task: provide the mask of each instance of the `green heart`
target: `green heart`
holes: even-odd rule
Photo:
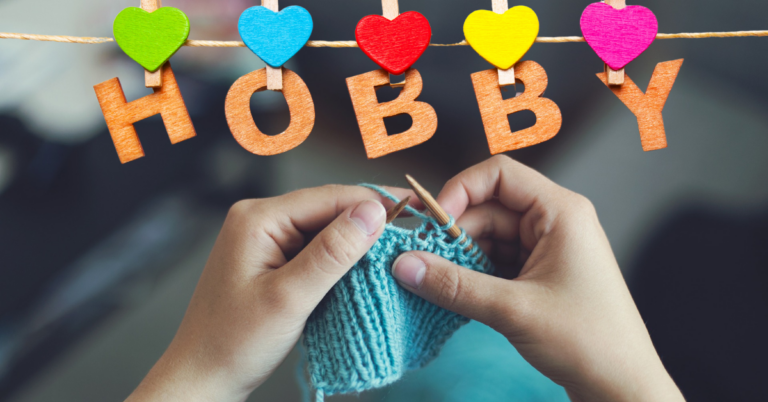
[[[162,7],[151,13],[137,7],[129,7],[120,12],[114,21],[113,28],[115,39],[119,46],[127,55],[149,71],[153,72],[157,70],[186,42],[190,32],[190,22],[188,18],[181,10],[170,7]]]

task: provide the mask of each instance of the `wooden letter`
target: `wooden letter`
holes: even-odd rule
[[[636,85],[629,77],[625,75],[625,83],[620,87],[612,86],[608,81],[605,73],[597,74],[598,78],[606,84],[611,90],[630,110],[637,118],[641,139],[642,146],[645,152],[667,148],[667,142],[662,114],[663,109],[684,60],[680,59],[657,64],[645,94]]]
[[[493,155],[508,151],[520,149],[541,143],[550,139],[558,133],[562,124],[562,118],[559,107],[551,100],[541,97],[549,83],[545,70],[534,61],[524,61],[517,64],[515,70],[516,78],[525,84],[525,92],[513,98],[504,100],[498,82],[498,70],[492,69],[472,74],[472,79],[491,153]],[[537,120],[534,126],[512,133],[507,116],[524,110],[529,110],[535,113]]]
[[[267,69],[261,69],[248,74],[237,80],[228,92],[225,103],[226,118],[234,137],[242,147],[254,154],[265,156],[281,154],[298,146],[309,136],[313,128],[315,120],[315,113],[314,104],[309,90],[301,78],[295,72],[281,67],[283,88],[282,92],[285,98],[289,108],[291,120],[289,127],[281,134],[272,136],[263,134],[255,124],[250,106],[250,101],[253,93],[267,89]]]
[[[433,108],[426,103],[415,101],[422,91],[423,82],[419,73],[416,69],[409,69],[406,73],[405,85],[397,99],[384,103],[379,103],[375,92],[377,87],[389,84],[389,74],[384,70],[378,70],[348,78],[347,83],[367,154],[369,159],[373,159],[418,145],[430,139],[437,130],[437,116]],[[413,121],[412,127],[405,132],[389,136],[383,119],[401,114],[409,114]]]
[[[144,152],[133,124],[157,114],[161,115],[172,145],[194,137],[196,133],[169,62],[161,68],[164,85],[160,88],[153,88],[154,93],[129,103],[126,99],[119,79],[115,78],[94,86],[95,91],[121,162],[126,163],[145,156]]]

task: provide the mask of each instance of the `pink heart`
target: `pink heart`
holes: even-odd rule
[[[630,6],[619,10],[603,3],[593,3],[586,8],[581,17],[581,28],[586,41],[604,62],[613,70],[620,70],[646,50],[655,39],[658,32],[658,22],[656,17],[650,9],[640,6]]]

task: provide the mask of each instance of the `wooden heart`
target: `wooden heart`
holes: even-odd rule
[[[475,51],[490,63],[499,69],[506,70],[510,68],[521,59],[534,43],[539,31],[539,21],[537,15],[531,8],[524,6],[516,6],[501,14],[486,10],[478,10],[469,15],[464,24],[464,33],[467,41]]]
[[[613,70],[619,70],[623,68],[647,49],[656,38],[658,31],[658,22],[656,17],[650,9],[640,6],[631,6],[620,9],[615,9],[611,6],[603,3],[593,3],[586,8],[581,17],[581,28],[586,41],[604,62]]]
[[[159,69],[186,41],[190,32],[190,23],[188,18],[181,10],[170,7],[163,7],[151,13],[136,7],[130,7],[121,11],[117,16],[113,25],[114,36],[117,43],[126,54],[147,70],[153,72]]]
[[[245,44],[268,65],[275,68],[282,66],[298,52],[308,41],[313,30],[313,19],[307,10],[299,6],[289,6],[278,13],[261,6],[256,6],[248,9],[241,15],[238,26],[240,34]]]
[[[397,75],[402,74],[416,62],[429,45],[432,33],[428,20],[420,13],[413,11],[402,14],[393,20],[377,15],[366,16],[358,24],[356,30],[357,43],[366,55],[389,73]]]

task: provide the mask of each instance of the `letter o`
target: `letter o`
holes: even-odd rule
[[[282,67],[283,75],[283,93],[289,108],[290,116],[290,125],[283,133],[276,135],[266,135],[259,130],[254,121],[250,105],[252,94],[267,89],[267,78],[266,69],[257,70],[238,79],[232,86],[227,95],[225,105],[226,118],[231,131],[234,137],[241,146],[250,152],[258,155],[267,156],[281,154],[298,146],[306,140],[312,131],[315,120],[315,112],[314,105],[310,92],[301,78],[291,70]]]

